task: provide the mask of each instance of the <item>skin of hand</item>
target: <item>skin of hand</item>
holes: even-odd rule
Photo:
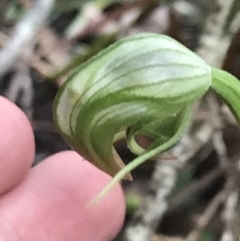
[[[54,155],[48,158],[33,168],[31,168],[35,151],[33,131],[27,118],[21,110],[15,105],[3,97],[0,97],[0,241],[94,241],[111,241],[120,230],[123,224],[125,213],[124,197],[120,185],[116,186],[107,197],[94,207],[86,207],[90,200],[94,198],[110,180],[109,176],[96,168],[88,162],[83,160],[78,154],[73,151],[65,151]]]

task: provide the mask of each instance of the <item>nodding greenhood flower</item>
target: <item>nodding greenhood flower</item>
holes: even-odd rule
[[[85,63],[66,81],[57,94],[54,107],[54,119],[61,134],[68,144],[82,156],[100,169],[115,177],[101,194],[102,196],[122,178],[131,179],[130,171],[145,161],[168,149],[176,143],[181,137],[188,124],[193,103],[207,92],[210,87],[220,94],[233,111],[238,121],[240,120],[240,84],[236,78],[224,71],[213,68],[204,62],[201,58],[178,42],[168,36],[156,34],[142,34],[137,36],[125,38],[112,45]],[[130,149],[139,156],[125,167],[113,146],[114,142],[122,138],[126,138]],[[152,140],[151,145],[145,149],[138,144],[135,139],[135,135],[146,136]]]

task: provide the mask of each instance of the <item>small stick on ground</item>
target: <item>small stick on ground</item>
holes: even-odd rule
[[[199,218],[194,228],[190,233],[186,239],[186,241],[197,241],[199,238],[202,231],[207,225],[213,216],[216,212],[219,206],[224,200],[226,197],[226,190],[222,191],[216,195],[207,207],[203,213]]]
[[[207,99],[209,107],[210,121],[211,124],[213,129],[212,138],[213,144],[219,160],[221,165],[225,166],[226,165],[229,163],[228,157],[227,150],[225,143],[223,139],[223,131],[222,133],[223,127],[222,117],[220,114],[220,107],[214,94],[215,93],[210,93]]]
[[[33,102],[34,92],[32,80],[30,76],[30,70],[28,64],[21,60],[19,60],[15,67],[15,73],[12,79],[11,78],[11,83],[7,89],[5,95],[8,99],[15,103],[18,103],[19,105],[28,117],[30,119],[32,119],[33,115]]]
[[[37,31],[42,27],[45,21],[49,14],[55,0],[39,0],[34,2],[33,6],[28,11],[24,17],[20,21],[16,26],[13,35],[7,43],[5,47],[0,51],[0,76],[7,72],[7,71],[13,67],[16,61],[22,52],[24,48],[30,44],[30,45],[36,35]]]
[[[239,198],[240,168],[240,161],[238,161],[237,165],[234,165],[234,168],[231,168],[228,173],[228,178],[226,186],[227,192],[227,197],[222,215],[222,219],[224,223],[224,229],[220,241],[233,241],[238,240],[240,234],[239,229],[240,220],[238,219],[240,218],[237,209]]]

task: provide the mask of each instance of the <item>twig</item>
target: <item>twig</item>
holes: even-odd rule
[[[221,237],[221,241],[236,241],[238,237],[239,233],[239,227],[237,222],[236,224],[236,207],[238,203],[239,191],[239,172],[236,172],[236,165],[231,165],[227,167],[227,171],[232,174],[230,178],[227,181],[222,191],[218,194],[215,197],[200,217],[197,222],[194,228],[187,237],[186,241],[196,241],[213,216],[216,212],[220,204],[226,200],[225,204],[225,208],[223,214],[223,220],[225,224],[225,229]]]
[[[126,239],[134,241],[143,241],[147,240],[155,229],[158,224],[160,218],[165,212],[168,206],[168,202],[167,199],[174,185],[176,178],[176,170],[171,165],[166,163],[164,165],[160,160],[157,165],[156,169],[151,181],[150,192],[145,200],[145,205],[140,209],[135,217],[135,220],[140,220],[140,223],[137,223],[135,227],[133,220],[132,227],[128,229],[126,233]],[[161,203],[161,205],[158,204]]]
[[[144,9],[149,5],[152,0],[142,0],[138,1],[135,1],[123,4],[118,8],[116,10],[112,10],[109,14],[103,14],[98,7],[91,3],[90,4],[86,4],[81,15],[79,15],[75,21],[77,21],[77,25],[73,22],[66,32],[67,37],[72,41],[74,41],[79,38],[81,38],[90,34],[103,33],[113,34],[124,31],[126,28],[130,28],[132,23],[134,23],[138,18],[141,14],[143,8]],[[133,19],[129,20],[128,14],[134,15]],[[110,31],[107,30],[110,29]]]
[[[199,237],[202,230],[204,229],[211,219],[216,212],[219,206],[224,200],[226,197],[226,190],[224,190],[222,191],[216,195],[207,207],[203,213],[199,218],[194,229],[192,230],[186,239],[186,241],[197,241]]]
[[[197,199],[203,192],[205,190],[215,181],[223,175],[225,170],[221,167],[220,167],[216,169],[215,169],[198,180],[193,182],[190,184],[185,188],[178,193],[171,197],[169,201],[169,210],[167,211],[171,212],[177,209],[179,209],[189,204],[190,200]]]
[[[239,181],[240,169],[240,160],[237,162],[238,168],[235,164],[234,168],[231,168],[228,173],[228,178],[226,186],[227,192],[227,197],[222,215],[222,219],[224,223],[224,229],[222,234],[221,241],[233,241],[237,240],[240,234],[239,229],[239,222],[237,222],[239,217],[238,218],[237,208],[239,196],[239,187],[240,179]]]
[[[236,17],[232,22],[231,27],[229,31],[225,31],[225,25],[227,21],[228,16],[236,0],[217,0],[216,2],[218,6],[215,12],[210,13],[206,21],[206,26],[203,33],[200,38],[200,44],[198,49],[196,52],[209,64],[215,67],[221,67],[224,61],[225,56],[228,49],[232,41],[233,36],[234,36],[239,28],[239,21],[238,23],[238,27],[235,21]],[[221,46],[221,48],[218,47]]]
[[[227,149],[225,143],[223,139],[223,135],[222,130],[223,126],[222,119],[220,113],[220,107],[214,94],[215,93],[210,93],[207,98],[209,107],[210,109],[209,113],[210,115],[210,122],[213,128],[212,139],[214,147],[221,165],[226,166],[224,165],[228,165],[229,160],[228,159]]]
[[[30,66],[36,70],[41,74],[48,77],[51,76],[55,69],[49,64],[41,60],[40,55],[39,57],[36,53],[32,53],[32,52],[29,48],[28,51],[27,51],[23,53],[21,51],[21,56],[18,57],[20,57],[25,61],[27,62],[29,66]],[[5,47],[8,41],[8,37],[4,34],[1,31],[0,34],[0,47]],[[0,75],[1,77],[1,72]]]
[[[33,101],[33,93],[34,91],[31,78],[30,77],[29,66],[24,62],[20,60],[16,66],[16,72],[11,81],[11,83],[5,94],[5,96],[13,102],[18,103],[29,118],[32,119],[33,115],[33,105],[32,107]]]
[[[48,121],[35,120],[31,121],[32,126],[35,132],[36,131],[42,131],[54,133],[58,133],[58,132],[55,126],[52,122]]]
[[[15,30],[11,38],[4,48],[0,53],[0,76],[7,72],[7,71],[13,67],[20,54],[28,44],[30,44],[37,32],[43,25],[53,5],[54,0],[39,0],[35,1],[32,7],[26,14],[22,19],[16,26]]]

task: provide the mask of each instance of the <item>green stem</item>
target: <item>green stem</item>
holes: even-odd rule
[[[235,77],[229,73],[225,71],[218,69],[213,68],[212,71],[212,82],[211,86],[223,99],[231,111],[239,125],[240,125],[240,81]]]

